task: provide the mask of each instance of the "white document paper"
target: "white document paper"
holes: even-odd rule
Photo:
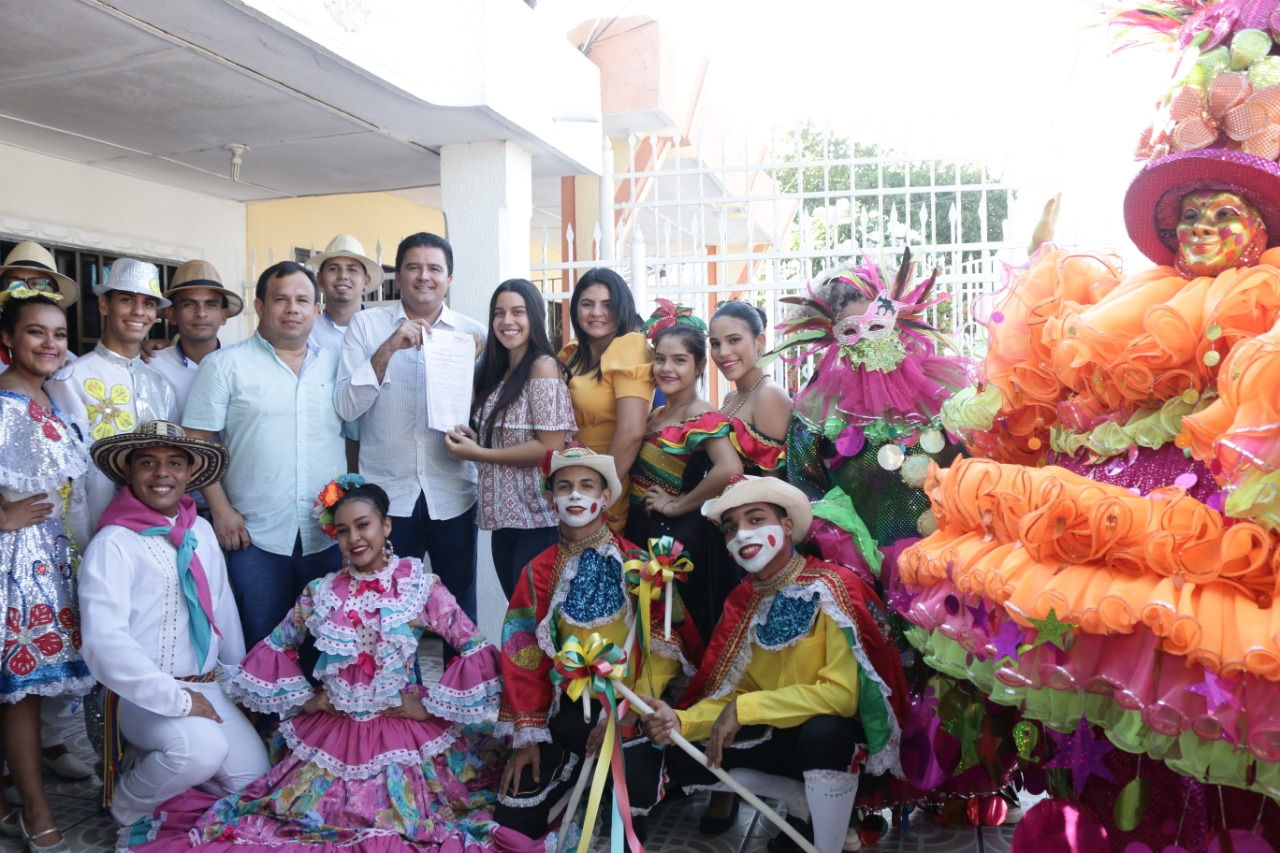
[[[447,431],[470,422],[472,394],[476,352],[475,340],[470,334],[444,330],[436,330],[425,337],[422,349],[425,363],[430,429]]]

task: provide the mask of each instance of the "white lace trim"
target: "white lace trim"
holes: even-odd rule
[[[536,743],[552,743],[552,738],[548,727],[525,726],[517,730],[511,721],[501,721],[495,724],[495,736],[510,739],[513,750]]]
[[[575,753],[570,753],[569,757],[561,771],[539,794],[529,798],[512,798],[500,795],[498,799],[500,803],[509,807],[518,808],[526,808],[536,806],[544,802],[553,790],[561,786],[569,777],[578,763],[580,757]]]
[[[678,644],[665,640],[659,635],[650,635],[650,649],[651,653],[667,659],[679,661],[683,675],[691,677],[696,674],[697,668],[687,658]]]
[[[292,720],[286,720],[280,724],[280,732],[293,755],[304,761],[314,763],[329,773],[348,781],[369,779],[391,765],[419,765],[447,750],[460,734],[460,727],[456,725],[449,727],[436,737],[419,746],[417,750],[399,749],[380,753],[370,761],[355,765],[350,765],[320,748],[306,743],[298,736]]]
[[[424,707],[435,716],[454,722],[469,724],[496,720],[502,689],[502,681],[500,676],[482,682],[466,690],[460,690],[437,683],[428,688],[427,694],[420,699]]]
[[[354,665],[360,653],[354,629],[335,625],[328,621],[330,615],[343,606],[332,588],[337,575],[326,576],[317,586],[313,612],[306,622],[317,649],[340,659],[316,670],[314,676],[325,684],[335,708],[348,713],[379,713],[400,704],[400,694],[405,683],[405,663],[416,655],[418,642],[411,633],[390,633],[386,630],[405,625],[424,610],[436,577],[418,572],[394,580],[397,598],[380,598],[379,611],[386,607],[401,608],[380,617],[381,630],[373,651],[375,672],[369,685],[353,684],[338,675],[340,671]]]
[[[859,774],[850,772],[828,769],[814,769],[803,771],[806,796],[837,797],[847,795],[850,788],[856,793],[859,780]],[[827,790],[819,790],[819,786],[823,786]],[[843,788],[835,787],[842,784]]]
[[[31,685],[18,692],[10,694],[0,694],[0,703],[9,704],[15,703],[28,696],[54,697],[63,696],[73,697],[86,695],[98,684],[92,676],[70,679],[47,684]]]
[[[223,665],[224,679],[221,684],[228,696],[243,706],[257,712],[278,714],[293,708],[300,707],[315,694],[309,682],[302,675],[285,677],[274,682],[268,682],[248,672],[240,665]]]

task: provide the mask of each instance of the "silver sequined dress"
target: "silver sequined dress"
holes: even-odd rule
[[[14,531],[0,533],[0,642],[0,703],[14,703],[28,695],[83,695],[95,683],[79,653],[81,638],[72,562],[79,557],[74,537],[84,533],[86,513],[82,480],[89,464],[88,452],[79,435],[64,422],[56,408],[52,411],[15,392],[0,390],[0,494],[12,501],[34,493],[48,493],[56,509],[45,521]]]

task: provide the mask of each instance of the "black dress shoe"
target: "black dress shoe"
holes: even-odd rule
[[[801,849],[791,837],[784,832],[780,831],[777,835],[768,841],[766,846],[769,853],[801,853]],[[786,819],[787,823],[797,830],[803,837],[812,843],[814,836],[811,822],[788,815]]]
[[[698,824],[699,832],[705,836],[717,836],[729,830],[735,823],[739,813],[741,798],[733,793],[728,815],[721,817],[708,816],[705,812],[700,818]]]

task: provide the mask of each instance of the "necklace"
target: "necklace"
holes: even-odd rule
[[[761,375],[757,380],[744,395],[737,399],[736,404],[732,410],[726,413],[726,416],[732,419],[751,397],[754,392],[763,381],[767,378],[766,374],[762,371]],[[735,397],[739,393],[735,390]]]

